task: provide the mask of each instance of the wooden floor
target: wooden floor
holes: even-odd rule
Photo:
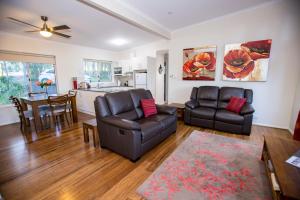
[[[91,199],[126,199],[130,200],[137,199],[142,199],[134,192],[137,188],[173,151],[193,130],[201,130],[215,134],[219,134],[251,141],[258,143],[262,143],[263,139],[263,135],[275,135],[283,137],[291,137],[288,131],[284,130],[264,127],[254,126],[250,137],[224,133],[185,125],[181,122],[178,122],[178,128],[176,133],[142,157],[138,162],[134,163],[108,150],[94,149],[91,140],[89,145],[83,142],[82,124],[80,123],[73,124],[71,128],[63,128],[35,134],[28,133],[23,136],[19,129],[19,124],[9,125],[0,127],[0,193],[6,200],[13,199],[49,199],[72,200],[82,199],[86,200]],[[93,118],[92,116],[80,113],[79,116],[79,121]]]

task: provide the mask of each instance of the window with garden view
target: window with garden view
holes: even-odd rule
[[[10,104],[9,97],[14,96],[18,97],[27,96],[29,92],[38,92],[45,91],[45,86],[43,89],[39,83],[47,81],[52,84],[48,86],[47,89],[48,94],[53,94],[57,93],[55,75],[55,71],[54,64],[48,63],[35,63],[38,61],[44,61],[40,59],[32,60],[35,62],[30,62],[30,59],[22,59],[22,56],[20,56],[20,61],[16,61],[4,60],[0,53],[0,94],[1,92],[0,100],[0,104]],[[14,59],[17,60],[18,56],[14,54]]]
[[[93,60],[89,59],[84,59],[84,77],[85,81],[92,83],[93,82],[112,82],[112,62],[108,61]]]

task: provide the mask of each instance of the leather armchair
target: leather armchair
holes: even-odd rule
[[[157,105],[158,114],[146,118],[145,119],[141,108],[140,101],[142,99],[152,98],[152,95],[150,91],[142,89],[136,89],[122,92],[112,93],[97,97],[94,102],[97,122],[97,126],[100,140],[100,144],[102,148],[107,148],[135,162],[141,156],[158,144],[163,140],[176,131],[177,125],[176,108],[163,105]]]

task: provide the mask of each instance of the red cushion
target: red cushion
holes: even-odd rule
[[[234,97],[235,96],[231,97],[229,102],[226,108],[226,110],[237,113],[239,114],[242,108],[246,102],[246,98]]]
[[[152,115],[158,114],[157,113],[157,108],[156,110],[155,100],[153,99],[141,99],[141,104],[144,114],[144,115],[146,118]]]

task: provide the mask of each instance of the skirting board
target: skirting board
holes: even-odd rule
[[[290,128],[277,126],[267,124],[257,123],[253,123],[253,125],[263,126],[267,127],[276,128],[288,130],[292,135],[293,133],[293,132]],[[78,109],[78,111],[88,114],[95,116],[95,113],[93,112],[88,111],[80,109]]]
[[[88,114],[95,116],[95,112],[92,112],[78,108],[77,109],[78,111],[83,113]]]
[[[13,120],[8,122],[0,123],[0,126],[3,126],[11,124],[18,123],[19,122],[19,118],[18,120]],[[1,200],[1,199],[0,198],[0,200]]]
[[[292,135],[293,133],[293,131],[288,127],[284,127],[271,125],[267,124],[259,123],[253,123],[253,125],[262,126],[273,128],[283,129],[288,130]]]

